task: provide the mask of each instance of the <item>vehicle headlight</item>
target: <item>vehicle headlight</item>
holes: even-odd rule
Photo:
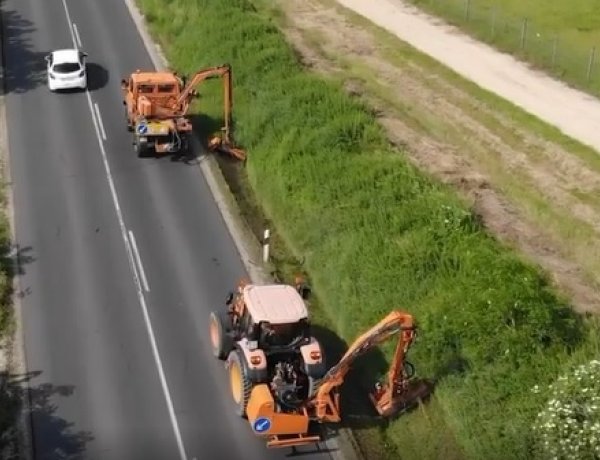
[[[79,74],[79,75],[77,76],[82,77],[85,75],[85,70],[82,70]]]
[[[51,79],[55,79],[55,76],[51,73],[49,73],[50,80]]]

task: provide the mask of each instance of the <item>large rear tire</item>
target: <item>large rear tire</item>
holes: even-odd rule
[[[231,330],[231,321],[228,315],[223,312],[211,312],[210,317],[210,336],[213,353],[215,357],[221,360],[225,360],[233,348],[233,339],[229,334]]]
[[[150,149],[147,142],[145,141],[140,141],[140,139],[136,136],[135,135],[134,142],[134,149],[139,159],[140,158],[145,158],[149,156],[149,153]]]
[[[248,374],[247,367],[243,359],[238,350],[234,350],[230,352],[228,359],[228,364],[230,387],[233,399],[237,406],[236,413],[241,417],[246,417],[246,410],[252,388],[252,384]]]

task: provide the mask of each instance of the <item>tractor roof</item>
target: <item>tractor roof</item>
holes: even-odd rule
[[[137,84],[177,84],[179,81],[175,75],[171,72],[155,72],[149,71],[145,72],[141,71],[140,72],[136,72],[131,75],[133,82]]]
[[[306,306],[302,298],[299,294],[292,286],[284,285],[263,285],[259,286],[250,284],[243,287],[243,298],[250,314],[255,322],[265,321],[274,324],[288,324],[297,322],[308,317]]]

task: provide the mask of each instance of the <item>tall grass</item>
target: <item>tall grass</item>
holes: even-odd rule
[[[545,277],[487,235],[479,222],[452,191],[437,183],[411,166],[403,153],[390,147],[372,115],[336,85],[304,72],[276,27],[260,16],[246,0],[139,0],[154,32],[158,35],[174,67],[184,72],[225,62],[233,64],[237,139],[249,152],[247,174],[258,199],[294,254],[305,259],[312,282],[330,320],[330,326],[349,341],[393,308],[404,308],[415,315],[421,328],[420,340],[411,353],[422,374],[438,378],[437,406],[443,411],[444,422],[471,459],[529,458],[532,443],[531,424],[546,395],[529,391],[535,385],[549,384],[575,351],[577,359],[597,351],[590,340],[592,326],[571,312],[568,304],[553,293]],[[387,430],[388,439],[402,450],[404,441],[418,445],[419,440],[409,440],[410,422],[421,415],[414,414],[391,423]],[[219,85],[203,89],[202,110],[218,117]]]

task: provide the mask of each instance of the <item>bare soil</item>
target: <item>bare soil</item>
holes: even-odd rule
[[[532,213],[531,207],[516,199],[508,184],[517,184],[533,196],[552,204],[558,217],[576,219],[600,237],[600,214],[594,202],[581,197],[600,191],[600,173],[561,146],[523,128],[508,115],[485,102],[477,99],[473,94],[422,64],[407,58],[390,59],[391,50],[370,29],[357,26],[330,0],[275,0],[284,14],[284,31],[305,64],[316,72],[344,80],[347,91],[365,100],[375,111],[391,142],[400,147],[414,164],[461,192],[492,234],[505,243],[517,249],[528,259],[542,266],[579,311],[600,313],[600,300],[596,294],[600,278],[591,266],[585,266],[591,254],[600,254],[600,239],[595,238],[576,244],[565,244],[565,237]]]

